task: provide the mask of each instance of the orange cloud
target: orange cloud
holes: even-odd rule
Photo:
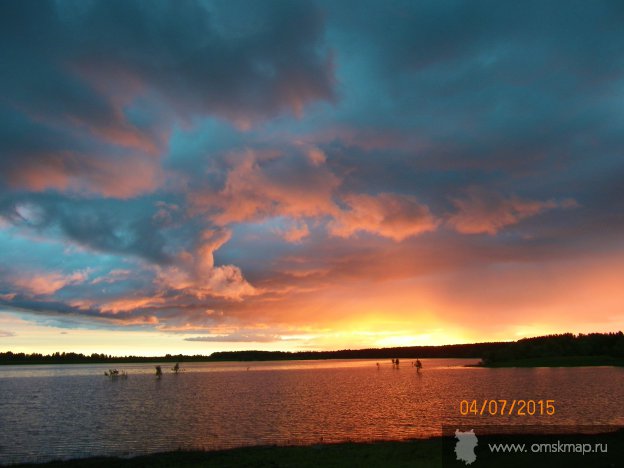
[[[21,165],[9,171],[8,179],[11,186],[25,188],[34,191],[43,191],[47,189],[70,190],[92,193],[97,193],[108,197],[123,198],[128,198],[155,190],[164,181],[164,175],[158,161],[150,157],[138,155],[128,155],[122,159],[112,157],[108,158],[71,152],[64,152],[39,155],[35,155],[31,158],[27,158]]]
[[[333,221],[328,224],[328,230],[333,235],[341,237],[349,237],[359,231],[365,231],[392,239],[398,242],[408,237],[435,230],[440,222],[432,214],[427,206],[421,203],[413,196],[386,193],[382,193],[376,196],[361,194],[353,194],[343,197],[344,202],[348,205],[349,209],[338,213]]]
[[[493,235],[505,227],[516,224],[524,219],[558,207],[569,208],[577,205],[573,200],[566,200],[559,202],[552,200],[544,201],[526,200],[513,196],[507,198],[497,193],[473,186],[468,189],[466,198],[453,198],[451,201],[458,211],[447,218],[447,224],[457,231],[464,234],[472,234],[485,233]]]
[[[295,220],[290,227],[286,230],[279,230],[278,233],[284,239],[288,242],[295,243],[299,243],[305,238],[309,236],[310,232],[307,223],[301,220]]]
[[[176,265],[161,267],[157,267],[157,283],[162,287],[182,291],[199,299],[203,299],[207,297],[219,297],[228,299],[239,300],[246,296],[256,295],[260,292],[246,281],[240,269],[233,265],[214,266],[214,252],[229,240],[232,232],[224,230],[207,230],[203,234],[199,245],[193,253],[183,252],[178,256]]]
[[[196,210],[212,212],[208,215],[212,221],[221,226],[236,222],[248,221],[275,216],[285,216],[294,218],[319,216],[337,211],[332,198],[333,193],[340,183],[339,179],[323,165],[318,155],[312,160],[306,155],[297,155],[289,157],[274,153],[266,154],[250,151],[243,154],[234,156],[235,163],[233,168],[228,172],[223,189],[217,192],[205,191],[190,195],[191,201]]]
[[[88,271],[77,271],[71,274],[67,275],[57,272],[17,273],[13,275],[12,281],[13,285],[24,290],[36,295],[51,295],[68,285],[84,283],[88,276]]]
[[[96,285],[102,283],[113,283],[126,280],[132,275],[132,271],[125,269],[116,269],[109,272],[109,273],[103,276],[98,277],[91,281],[91,285]]]
[[[111,301],[107,301],[101,304],[99,308],[103,312],[107,312],[116,314],[123,312],[130,312],[134,310],[160,306],[166,302],[160,297],[130,297],[128,298],[122,298]],[[83,306],[92,306],[93,304],[84,303]]]
[[[320,166],[326,162],[326,156],[323,151],[315,147],[310,147],[307,151],[307,155],[311,163],[315,166]]]

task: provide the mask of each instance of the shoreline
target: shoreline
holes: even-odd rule
[[[219,450],[179,450],[127,457],[108,457],[104,456],[34,463],[23,463],[3,466],[15,468],[91,468],[112,466],[129,468],[146,467],[249,467],[253,466],[272,467],[377,467],[419,467],[464,466],[463,462],[457,462],[454,453],[456,438],[449,436],[439,436],[430,438],[365,442],[324,443],[308,445],[285,445],[251,446]],[[614,427],[612,431],[595,433],[500,433],[479,434],[479,443],[475,451],[479,459],[479,466],[526,466],[528,460],[532,467],[552,467],[553,462],[565,460],[566,466],[576,467],[597,466],[616,466],[613,462],[621,462],[624,452],[624,427]],[[559,453],[525,454],[493,453],[487,451],[488,443],[556,443],[560,441],[577,444],[608,443],[609,453],[589,454],[571,453],[563,454]]]
[[[60,361],[56,362],[0,362],[0,366],[59,365],[94,365],[92,364],[102,365],[106,364],[111,366],[129,364],[169,364],[178,363],[182,364],[207,363],[258,363],[303,361],[301,362],[318,361],[376,361],[384,363],[392,358],[370,358],[366,357],[362,358],[358,357],[352,358],[328,357],[326,358],[298,358],[278,359],[256,360],[174,360],[135,361],[131,360],[125,361],[86,361],[64,362]],[[420,357],[420,359],[450,359],[473,360],[479,360],[479,357]],[[408,357],[400,359],[407,361],[415,361],[418,357]]]
[[[598,357],[590,356],[588,357],[564,357],[542,358],[529,358],[487,363],[479,362],[472,364],[466,364],[462,367],[491,369],[494,368],[524,368],[557,367],[624,367],[624,359],[612,357]],[[252,363],[308,361],[357,361],[362,360],[375,361],[375,358],[317,358],[313,359],[288,359],[266,360],[233,360],[229,361],[221,360],[184,360],[124,361],[54,362],[0,362],[0,367],[29,366],[85,365],[108,365],[113,368],[119,365],[131,365],[150,364],[154,365],[179,363],[186,364],[231,363]],[[435,357],[437,358],[421,358],[424,359],[449,359],[476,360],[480,358]],[[401,358],[407,361],[414,360],[418,358]]]

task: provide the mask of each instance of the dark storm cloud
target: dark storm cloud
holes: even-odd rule
[[[171,122],[177,117],[189,122],[194,116],[214,115],[227,119],[242,127],[287,110],[300,114],[307,103],[316,100],[333,100],[331,56],[322,47],[323,23],[319,10],[307,2],[270,2],[255,10],[246,23],[235,22],[236,29],[223,29],[213,18],[227,17],[229,6],[187,1],[184,6],[170,2],[113,1],[108,2],[3,2],[0,6],[0,40],[7,45],[0,68],[0,84],[4,97],[0,103],[0,113],[5,123],[0,142],[0,168],[5,183],[37,190],[45,188],[90,190],[108,195],[126,197],[155,189],[158,185],[156,154],[163,150]],[[147,174],[148,181],[128,181],[115,190],[113,181],[124,176],[111,168],[112,163],[127,164],[133,161],[135,169]],[[114,153],[121,153],[126,161],[115,160]]]
[[[9,102],[37,113],[41,112],[93,121],[97,125],[114,124],[118,116],[110,97],[98,92],[98,87],[122,91],[124,87],[145,86],[177,103],[184,112],[223,113],[234,118],[271,115],[287,107],[303,105],[310,99],[329,99],[333,98],[331,68],[327,53],[319,49],[323,31],[322,15],[318,9],[308,2],[269,2],[252,9],[255,15],[247,21],[233,22],[230,30],[225,30],[213,20],[228,13],[228,5],[189,1],[182,7],[176,2],[165,1],[149,2],[114,0],[106,2],[12,2],[2,4],[2,40],[11,45],[7,51],[8,61],[3,62]],[[119,77],[136,78],[140,82],[94,83],[84,79],[92,72],[111,78],[107,73],[123,73]],[[243,18],[250,15],[244,10],[238,14]]]
[[[419,151],[417,156],[427,158],[433,167],[525,170],[538,168],[545,163],[549,167],[567,157],[571,147],[583,142],[578,133],[606,137],[613,128],[613,119],[621,120],[621,113],[606,97],[619,95],[624,62],[624,43],[620,26],[624,14],[616,2],[566,2],[565,7],[559,2],[409,2],[386,5],[372,2],[355,11],[340,3],[328,23],[340,32],[336,35],[350,50],[338,68],[339,77],[358,71],[362,79],[350,81],[351,86],[363,89],[352,102],[345,98],[352,110],[342,110],[346,125],[374,129],[385,128],[399,137],[409,135],[428,149]],[[354,63],[354,56],[365,64]]]
[[[439,2],[360,3],[357,9],[343,3],[327,4],[329,36],[337,45],[337,80],[350,84],[340,89],[343,102],[332,118],[333,130],[316,127],[318,144],[327,153],[329,165],[347,174],[342,186],[371,193],[392,189],[417,195],[439,211],[453,211],[451,202],[472,186],[538,200],[574,198],[585,208],[582,213],[602,224],[609,218],[617,226],[619,200],[624,196],[624,185],[607,182],[624,174],[621,136],[624,132],[621,107],[624,70],[624,12],[619,2]],[[564,220],[553,212],[548,218],[540,218],[541,228]],[[591,229],[591,220],[583,219],[588,228],[582,235],[602,235],[600,231]],[[566,235],[565,224],[558,226],[562,235]],[[574,218],[566,214],[568,224]]]

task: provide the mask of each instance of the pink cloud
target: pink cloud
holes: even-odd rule
[[[217,297],[234,300],[240,300],[246,296],[257,295],[259,291],[246,281],[240,269],[233,265],[214,266],[214,252],[229,240],[232,232],[225,230],[208,230],[203,233],[200,243],[193,253],[185,252],[179,254],[175,265],[163,267],[157,267],[157,283],[161,288],[178,290],[202,300],[207,297]]]
[[[278,234],[286,241],[292,243],[297,243],[301,242],[304,238],[308,237],[310,233],[308,226],[306,222],[301,220],[296,220],[285,230],[278,230]]]
[[[314,147],[310,147],[307,151],[307,155],[311,163],[315,166],[320,166],[326,162],[326,156],[323,151],[318,148]]]
[[[68,117],[69,121],[78,127],[87,128],[91,134],[111,144],[140,151],[146,154],[157,155],[165,142],[169,132],[165,128],[163,120],[152,122],[152,128],[140,129],[129,123],[124,113],[124,109],[131,106],[136,100],[147,93],[147,84],[135,73],[112,62],[102,63],[95,63],[87,61],[80,61],[67,67],[70,74],[74,74],[79,78],[102,99],[107,103],[109,111],[106,120],[89,114],[82,116],[72,115]],[[150,103],[153,107],[159,104]]]
[[[236,222],[244,222],[278,216],[297,218],[321,216],[338,210],[331,197],[341,180],[336,176],[322,163],[320,154],[316,153],[311,159],[308,153],[287,156],[277,153],[260,153],[249,150],[243,154],[233,155],[234,165],[227,174],[225,186],[217,192],[207,190],[192,194],[190,198],[195,210],[208,212],[211,220],[217,224],[223,226]]]
[[[129,278],[132,274],[132,270],[122,269],[116,269],[111,271],[107,274],[103,276],[98,277],[91,281],[91,285],[96,285],[102,283],[106,283],[110,284],[122,281],[124,281]]]
[[[155,190],[164,181],[164,175],[158,161],[150,157],[139,155],[127,155],[122,158],[112,157],[105,158],[94,155],[81,154],[72,152],[39,154],[27,159],[19,166],[9,170],[9,181],[10,185],[35,191],[43,191],[47,189],[68,190],[90,193],[95,193],[110,197],[121,198],[128,198]]]
[[[35,295],[50,295],[69,285],[84,283],[88,277],[88,271],[77,271],[67,275],[57,272],[44,272],[16,273],[12,275],[12,284],[16,287]]]
[[[155,296],[143,297],[139,296],[135,297],[121,298],[109,301],[102,302],[99,306],[99,308],[102,312],[115,314],[125,312],[130,312],[139,309],[154,308],[162,305],[166,302],[161,297]],[[87,301],[85,302],[78,301],[71,305],[78,306],[82,304],[83,308],[94,305]]]
[[[150,315],[145,315],[143,316],[135,316],[128,319],[124,319],[124,325],[130,326],[133,325],[146,325],[155,326],[160,324],[159,320],[156,316]]]
[[[493,235],[508,226],[516,224],[522,220],[556,208],[572,208],[578,206],[574,200],[567,199],[560,202],[554,200],[542,201],[522,199],[516,196],[504,197],[498,193],[473,186],[466,190],[466,198],[455,198],[451,200],[457,211],[448,217],[447,224],[457,231],[464,234],[472,234],[485,233]]]
[[[364,231],[392,239],[396,241],[401,241],[409,237],[435,230],[439,223],[427,206],[421,203],[414,196],[386,193],[381,193],[375,196],[364,194],[353,194],[343,197],[344,202],[348,205],[348,209],[340,212],[335,217],[328,225],[329,234],[341,237],[349,237],[359,231]]]

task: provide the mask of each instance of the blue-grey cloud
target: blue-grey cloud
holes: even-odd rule
[[[214,115],[243,128],[288,110],[300,115],[306,105],[317,100],[335,100],[330,53],[323,46],[323,19],[318,8],[307,2],[268,2],[243,21],[233,22],[229,29],[216,22],[231,15],[230,6],[193,1],[180,8],[177,3],[165,0],[153,2],[115,0],[111,2],[33,2],[3,3],[0,7],[0,40],[9,46],[2,62],[1,87],[6,98],[0,104],[0,114],[4,123],[0,147],[1,177],[6,184],[33,189],[74,189],[124,197],[153,190],[159,185],[157,156],[165,147],[169,126],[178,119],[188,123],[198,116]],[[129,165],[143,173],[143,179],[133,173],[134,181],[125,179],[126,173],[114,170],[116,165]]]

